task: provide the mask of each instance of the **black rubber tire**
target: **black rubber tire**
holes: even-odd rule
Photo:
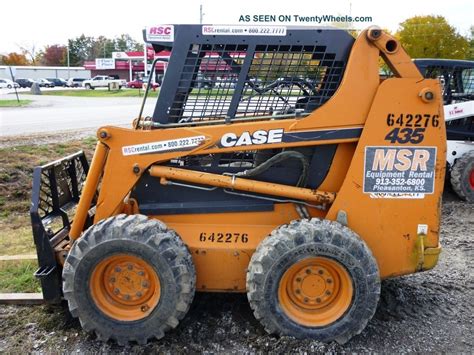
[[[474,168],[474,150],[470,150],[472,151],[467,152],[457,159],[451,169],[450,174],[450,179],[451,185],[453,189],[460,198],[470,203],[474,203],[474,190],[471,186],[470,181],[470,175]]]
[[[12,87],[12,85],[8,84],[7,87],[9,89],[13,88]]]
[[[260,321],[268,333],[293,336],[297,338],[311,338],[326,342],[334,340],[342,344],[361,332],[375,313],[380,295],[380,279],[377,263],[370,250],[360,237],[348,228],[336,222],[326,220],[310,219],[294,221],[273,231],[271,235],[261,242],[251,259],[247,275],[247,294],[250,305],[254,312],[255,317]],[[333,259],[343,265],[348,272],[352,280],[354,293],[351,304],[345,314],[336,321],[324,327],[310,327],[299,324],[288,317],[279,304],[278,295],[278,290],[281,278],[287,269],[296,262],[315,255]]]
[[[100,340],[114,339],[120,345],[125,345],[132,340],[144,345],[152,337],[161,338],[167,330],[175,328],[188,311],[194,296],[196,275],[192,258],[187,248],[176,233],[168,228],[161,222],[142,215],[126,215],[122,214],[102,221],[90,227],[73,246],[65,262],[63,270],[63,292],[71,313],[74,317],[78,317],[84,330],[88,332],[95,332]],[[126,253],[138,256],[147,262],[156,272],[160,280],[161,293],[159,303],[147,318],[126,322],[110,318],[99,310],[92,298],[89,287],[90,278],[95,266],[106,257],[117,253]]]
[[[93,89],[91,85],[90,84],[86,84],[85,87],[85,89],[90,90],[92,90]]]

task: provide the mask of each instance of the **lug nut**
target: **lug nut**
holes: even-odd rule
[[[120,290],[117,288],[115,288],[113,292],[116,296],[117,295],[120,293]]]
[[[130,264],[127,265],[128,270],[132,270],[133,268],[134,267]]]
[[[310,300],[309,299],[305,297],[304,300],[305,304],[306,303]]]
[[[142,285],[144,288],[148,288],[149,287],[149,283],[146,281],[145,280],[142,284]]]
[[[319,298],[317,298],[316,301],[317,303],[321,303],[321,299]]]
[[[301,278],[299,277],[297,277],[296,280],[297,282],[301,282]]]
[[[115,283],[116,281],[115,277],[111,277],[109,281],[112,283]]]
[[[326,295],[329,295],[327,296],[331,295],[331,293],[328,289],[328,291],[326,291]]]
[[[332,284],[332,280],[331,279],[327,279],[326,282],[330,284],[331,282]]]
[[[136,297],[142,297],[142,293],[141,292],[137,292],[136,295]]]
[[[140,276],[144,276],[144,272],[143,271],[139,271],[138,274]]]
[[[120,267],[116,267],[115,270],[117,272],[121,272],[122,271]]]
[[[321,275],[324,273],[323,270],[318,270],[318,273]]]
[[[145,305],[141,306],[141,311],[143,312],[147,312],[149,310],[149,306],[148,305]]]
[[[125,294],[124,296],[125,300],[129,300],[130,299],[130,295],[129,294]]]
[[[306,273],[309,274],[311,274],[311,269],[306,269]]]
[[[300,295],[301,291],[300,289],[296,289],[295,291],[298,295],[299,293]]]

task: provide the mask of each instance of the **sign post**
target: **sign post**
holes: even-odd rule
[[[16,68],[12,68],[11,65],[9,68],[12,80],[14,83],[13,85],[15,92],[18,104],[20,102],[16,86],[15,85],[15,80]]]

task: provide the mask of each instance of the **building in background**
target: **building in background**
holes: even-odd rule
[[[66,80],[70,78],[83,78],[87,79],[91,77],[91,71],[82,67],[67,67],[59,66],[55,67],[43,66],[12,66],[13,72],[15,79],[23,78],[27,79],[54,78],[61,78]],[[0,78],[12,80],[10,70],[10,66],[0,66]]]
[[[145,74],[144,57],[144,51],[131,51],[129,52],[112,52],[112,58],[97,58],[91,61],[86,61],[84,64],[84,68],[90,71],[92,77],[99,75],[106,75],[113,76],[130,81],[138,78],[142,78]],[[151,69],[151,62],[156,58],[164,59],[156,64],[155,73],[158,76],[165,74],[167,63],[171,53],[168,51],[163,51],[156,54],[152,48],[147,48],[147,73],[149,73]]]

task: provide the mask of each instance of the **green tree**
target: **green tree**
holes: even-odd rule
[[[69,47],[70,63],[71,66],[82,66],[86,60],[90,58],[95,39],[92,37],[86,36],[83,34],[76,38],[68,40]]]
[[[117,37],[116,37],[114,41],[115,45],[115,51],[143,51],[143,44],[137,41],[127,34],[123,34]]]
[[[440,16],[416,16],[406,20],[401,23],[396,35],[406,50],[412,58],[435,58],[464,59],[468,56],[469,44],[467,39],[459,34],[454,27],[450,25],[444,17]]]
[[[474,26],[471,26],[470,28],[469,45],[469,53],[467,59],[474,60]]]

